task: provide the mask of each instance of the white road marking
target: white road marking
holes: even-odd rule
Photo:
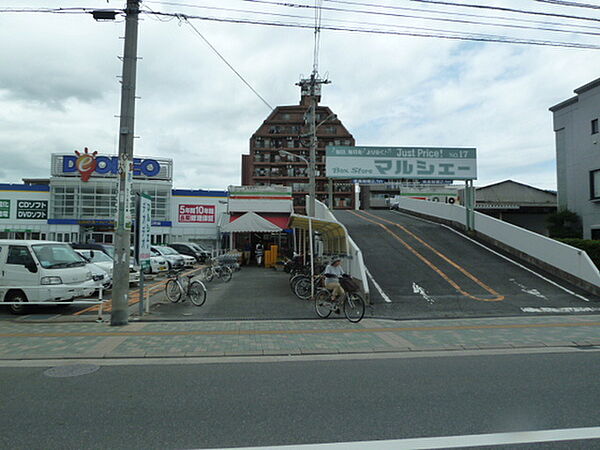
[[[531,443],[554,442],[577,440],[600,439],[600,427],[579,428],[531,431],[470,435],[401,439],[395,440],[384,440],[353,442],[342,442],[318,444],[292,445],[238,448],[238,450],[260,449],[265,450],[300,449],[358,449],[396,450],[411,449],[415,450],[424,449],[435,449],[458,448],[499,445],[511,445]]]
[[[542,294],[536,289],[528,289],[525,285],[521,284],[518,282],[513,278],[509,279],[509,280],[519,287],[520,287],[522,292],[532,295],[545,300],[548,300],[548,298]]]
[[[525,266],[513,260],[469,237],[452,228],[450,226],[432,221],[418,217],[412,216],[395,210],[396,213],[403,215],[432,224],[438,225],[448,229],[451,231],[496,255],[529,272],[573,296],[574,296],[589,303],[589,299],[572,291]]]
[[[535,313],[575,313],[592,312],[596,312],[600,311],[600,307],[522,307],[521,310],[522,312]]]
[[[385,302],[390,303],[391,303],[391,299],[386,295],[381,287],[375,280],[367,268],[365,268],[366,273],[370,280],[371,280],[373,284],[384,300]]]
[[[428,295],[424,289],[415,283],[413,282],[412,286],[413,288],[413,293],[417,293],[421,295],[427,302],[431,304],[435,303],[435,301],[432,297]]]

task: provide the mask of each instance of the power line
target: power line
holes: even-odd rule
[[[202,34],[188,19],[185,15],[176,15],[173,17],[176,17],[188,24],[192,29],[215,53],[240,79],[270,110],[274,109],[250,84],[225,58]],[[159,14],[161,13],[154,12],[151,14]]]
[[[355,2],[339,0],[326,0],[333,3],[374,7],[396,10],[403,10],[463,17],[483,18],[512,21],[536,24],[536,27],[511,24],[475,21],[447,18],[423,16],[407,14],[396,14],[380,12],[337,8],[336,11],[344,12],[361,13],[411,19],[419,19],[444,22],[499,27],[518,29],[576,34],[595,36],[599,33],[581,31],[581,28],[600,31],[600,27],[596,26],[577,25],[577,29],[566,29],[546,28],[547,25],[552,25],[566,27],[572,27],[576,25],[539,21],[528,19],[510,18],[441,11],[429,11],[424,9],[372,4],[372,3]],[[160,3],[175,6],[222,11],[293,18],[306,18],[298,15],[259,11],[253,11],[245,9],[227,8],[175,2],[162,2],[146,0],[146,3]],[[308,5],[289,3],[278,3],[256,0],[240,0],[247,2],[270,4],[277,6],[284,6],[296,8],[316,8]],[[357,21],[347,21],[340,19],[327,19],[331,21],[355,23]],[[374,25],[387,26],[396,26],[378,23]],[[373,25],[372,21],[359,23]]]
[[[497,24],[486,22],[480,22],[468,20],[429,17],[377,11],[353,9],[348,9],[322,6],[321,8],[326,10],[340,12],[347,12],[383,16],[401,18],[415,18],[427,20],[440,21],[455,23],[481,25],[497,26],[504,27],[522,29],[532,29],[540,31],[546,31],[568,33],[575,33],[577,32],[551,28],[532,27],[510,24]],[[246,2],[266,4],[286,7],[291,8],[315,8],[309,5],[294,3],[263,0],[241,0]],[[582,31],[576,33],[584,34],[598,35],[597,33]]]
[[[572,26],[574,25],[564,23],[543,21],[516,17],[505,17],[485,15],[456,12],[437,10],[387,5],[381,5],[370,3],[342,0],[326,0],[327,2],[361,6],[373,7],[385,9],[419,12],[423,12],[431,14],[436,14],[460,17],[468,17],[482,19],[509,20],[513,22],[519,22],[541,25],[566,26]],[[577,28],[600,29],[600,27],[596,26],[585,25],[577,24]]]
[[[327,21],[337,23],[347,23],[357,25],[372,25],[380,27],[408,29],[415,30],[440,32],[451,33],[459,33],[461,32],[431,28],[415,27],[406,25],[379,23],[381,22],[373,22],[352,20],[336,19],[328,18]],[[237,9],[197,5],[185,5],[195,8],[229,12],[244,13],[248,13],[257,15],[261,15],[299,19],[304,19],[309,20],[308,16],[303,16],[292,14],[288,14],[249,10],[245,9]],[[588,26],[587,28],[598,30],[598,33],[590,33],[580,32],[587,34],[596,36],[600,35],[600,27],[594,27]],[[537,31],[544,30],[538,27],[520,27],[524,29],[533,29]],[[578,33],[576,31],[564,30],[554,30],[572,34]],[[171,5],[176,5],[180,6],[186,4],[171,2],[167,2]],[[470,33],[476,36],[488,36],[484,34]],[[421,18],[418,16],[412,16],[408,15],[405,17],[416,18]],[[441,21],[445,21],[444,19],[436,18]],[[150,1],[150,3],[159,3],[155,2]],[[479,24],[478,22],[472,22]]]
[[[554,4],[556,5],[572,7],[577,7],[595,9],[600,9],[600,5],[586,4],[577,2],[561,0],[533,0],[542,3]]]
[[[435,4],[449,6],[453,6],[471,8],[492,10],[522,14],[564,18],[578,20],[600,22],[600,19],[587,17],[545,12],[524,10],[502,7],[483,5],[471,4],[457,3],[439,0],[410,0],[408,1],[430,4]]]
[[[500,36],[478,37],[466,34],[461,36],[436,33],[419,33],[371,29],[328,26],[324,25],[320,28],[332,31],[342,31],[369,34],[394,35],[403,36],[436,38],[454,40],[505,43],[555,47],[600,50],[600,45],[575,43],[556,41],[513,38]],[[156,14],[167,16],[185,16],[188,20],[191,19],[231,23],[248,24],[290,28],[307,29],[313,29],[315,25],[296,23],[273,22],[233,18],[224,18],[204,16],[195,16],[178,13],[172,13],[156,12]]]

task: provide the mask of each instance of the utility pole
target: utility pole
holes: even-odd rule
[[[314,71],[311,75],[310,79],[302,79],[298,84],[301,88],[303,93],[308,93],[309,101],[309,106],[308,113],[306,117],[306,122],[309,126],[309,165],[308,169],[309,185],[309,204],[307,210],[307,216],[314,217],[316,212],[316,165],[317,131],[318,127],[326,121],[324,121],[317,125],[317,115],[316,113],[317,105],[321,95],[321,84],[330,84],[330,81],[318,78],[318,73]]]
[[[115,240],[115,253],[111,319],[111,325],[115,326],[126,325],[128,321],[128,307],[130,244],[132,222],[131,203],[131,189],[133,173],[133,151],[137,54],[138,21],[140,0],[127,0],[124,49],[122,75],[120,124],[119,129],[119,184],[117,204],[117,226]]]

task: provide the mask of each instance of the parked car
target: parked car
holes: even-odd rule
[[[174,249],[181,254],[189,256],[194,258],[199,263],[206,261],[206,259],[210,258],[210,253],[206,252],[196,245],[192,243],[186,242],[179,242],[170,244],[168,246]]]
[[[165,246],[152,246],[151,251],[153,256],[161,256],[165,258],[169,266],[169,270],[174,269],[179,269],[183,268],[185,264],[183,256],[173,249],[169,247]]]
[[[108,244],[94,243],[71,243],[70,246],[77,250],[94,250],[94,252],[99,251],[104,253],[109,256],[114,266],[114,259],[115,251],[114,246]],[[130,259],[129,270],[129,284],[138,284],[140,277],[140,270],[133,259]]]
[[[159,255],[154,255],[154,254],[149,257],[150,266],[144,270],[144,274],[157,274],[169,271],[169,266],[167,260],[163,256]],[[134,253],[134,249],[131,247],[131,258],[133,258]]]
[[[106,254],[112,258],[110,259],[114,259],[115,250],[113,245],[100,243],[71,243],[70,246],[77,250],[95,250],[100,251]]]
[[[113,263],[109,256],[100,251],[88,250],[76,250],[74,251],[84,259],[88,268],[91,272],[93,281],[95,282],[97,287],[101,287],[104,289],[112,289],[112,281]],[[108,264],[106,260],[102,258],[108,258]]]
[[[198,251],[202,255],[203,261],[204,262],[212,258],[212,250],[208,249],[197,243],[194,243],[190,242],[189,244]]]
[[[90,271],[81,257],[77,255],[68,244],[50,241],[8,240],[0,240],[0,270],[3,275],[0,279],[0,302],[68,302],[80,297],[89,297],[95,290],[95,285]],[[15,314],[23,314],[26,309],[25,305],[9,305],[10,311]]]

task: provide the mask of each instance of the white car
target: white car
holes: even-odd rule
[[[112,289],[112,277],[108,273],[108,272],[98,265],[89,261],[82,256],[85,260],[86,266],[90,271],[92,275],[92,279],[95,283],[97,287],[106,290]]]
[[[188,255],[181,254],[184,260],[184,267],[189,268],[193,268],[197,261],[196,258],[193,257]]]
[[[167,272],[169,268],[168,263],[164,257],[160,256],[150,256],[150,266],[149,273],[154,274],[162,273]]]
[[[87,260],[92,263],[98,266],[108,273],[108,274],[112,280],[114,262],[112,258],[105,253],[101,251],[94,250],[88,249],[76,249],[75,251],[82,256]]]

